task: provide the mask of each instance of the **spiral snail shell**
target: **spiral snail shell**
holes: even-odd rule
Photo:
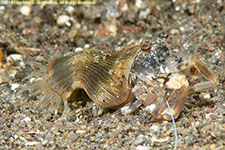
[[[200,60],[196,59],[192,56],[183,53],[170,50],[165,43],[159,39],[153,42],[146,41],[138,44],[132,44],[125,47],[120,50],[104,50],[106,51],[93,49],[80,51],[68,56],[61,57],[49,63],[48,68],[48,77],[40,82],[38,86],[41,84],[42,95],[40,103],[43,106],[47,107],[51,110],[57,110],[63,101],[64,105],[64,112],[68,112],[69,108],[67,102],[68,99],[76,89],[83,89],[93,102],[94,101],[100,108],[119,108],[130,102],[134,101],[135,99],[146,106],[148,106],[155,119],[171,120],[165,102],[167,100],[171,106],[175,119],[179,115],[184,105],[186,99],[190,91],[195,92],[210,89],[218,84],[218,80],[215,74],[204,64]],[[192,87],[189,86],[187,74],[194,74],[201,75],[209,81],[199,83]]]

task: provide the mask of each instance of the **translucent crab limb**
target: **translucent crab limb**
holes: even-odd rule
[[[63,99],[63,102],[64,106],[62,118],[67,118],[69,114],[70,110],[70,108],[68,104],[68,101],[65,99]]]
[[[207,90],[212,88],[216,86],[219,82],[217,77],[215,73],[209,68],[200,60],[194,59],[189,59],[191,60],[189,64],[189,65],[186,66],[189,71],[189,73],[193,73],[202,76],[208,80],[208,81],[201,82],[196,84],[192,87],[189,87],[188,81],[184,75],[181,75],[177,73],[173,73],[169,78],[169,80],[166,84],[167,88],[171,89],[175,89],[174,90],[169,97],[167,101],[171,107],[174,118],[177,118],[182,110],[184,106],[187,96],[195,92],[199,92]],[[161,100],[157,101],[161,101],[161,105],[157,104],[155,107],[154,111],[152,112],[153,116],[153,120],[171,120],[171,117],[167,107],[165,103],[165,97],[164,99],[161,95]],[[152,107],[154,104],[153,102]]]
[[[160,96],[157,101],[161,103],[159,104],[160,103],[152,104],[151,105],[152,107],[155,106],[153,110],[152,111],[153,118],[151,119],[152,121],[159,120],[171,120],[171,113],[168,108],[166,104],[166,101],[168,102],[171,108],[172,114],[176,120],[183,108],[188,95],[189,89],[189,85],[187,80],[185,76],[177,73],[170,77],[170,79],[167,85],[169,89],[174,89],[167,100],[165,98],[165,96]]]
[[[171,73],[183,71],[187,72],[190,76],[190,74],[193,75],[193,74],[202,76],[208,80],[206,83],[199,83],[199,85],[196,85],[196,92],[201,91],[206,90],[207,90],[210,88],[212,88],[218,85],[219,83],[217,76],[210,68],[199,59],[195,58],[192,56],[185,56],[181,57],[176,61],[170,64],[166,67],[169,72]],[[206,86],[204,87],[206,88],[202,87],[201,86]],[[201,88],[201,90],[200,89],[199,90],[200,86]],[[211,83],[207,82],[210,81]]]
[[[215,73],[209,68],[201,61],[199,60],[195,60],[194,65],[194,66],[198,71],[198,75],[202,75],[204,77],[208,80],[210,81],[201,82],[197,84],[196,84],[192,87],[190,91],[192,91],[189,93],[194,92],[199,92],[207,90],[212,88],[218,85],[219,83],[218,79]]]
[[[121,108],[121,112],[123,115],[127,115],[133,112],[137,109],[142,105],[142,101],[140,100],[136,100],[136,101],[130,104],[126,105],[125,106]]]

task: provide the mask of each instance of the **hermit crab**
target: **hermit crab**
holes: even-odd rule
[[[171,49],[162,38],[152,41],[143,40],[137,43],[130,44],[118,50],[102,50],[92,49],[79,51],[67,56],[58,58],[49,63],[48,68],[48,75],[46,78],[35,83],[34,87],[38,87],[42,94],[41,98],[39,102],[39,106],[47,107],[48,109],[57,111],[63,101],[64,106],[64,110],[63,114],[66,115],[70,110],[68,104],[68,100],[76,89],[83,89],[92,101],[102,108],[109,108],[116,109],[121,108],[122,114],[128,114],[132,112],[142,105],[148,107],[152,115],[152,120],[171,120],[171,115],[165,102],[167,101],[171,107],[172,115],[176,118],[178,117],[183,108],[188,95],[193,93],[207,90],[215,87],[218,83],[217,75],[199,59],[191,55],[188,55],[181,50],[175,49]]]

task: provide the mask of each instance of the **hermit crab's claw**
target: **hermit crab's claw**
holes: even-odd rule
[[[194,64],[194,68],[196,68],[198,72],[196,72],[200,75],[201,75],[207,79],[209,81],[201,82],[193,86],[190,91],[195,92],[199,92],[207,90],[212,88],[218,85],[219,83],[218,79],[215,73],[209,68],[208,68],[206,64],[205,64],[200,60],[195,59]]]
[[[187,80],[185,76],[177,73],[172,75],[171,75],[169,80],[166,84],[167,87],[171,89],[174,89],[167,100],[165,100],[164,97],[158,97],[162,100],[160,100],[161,104],[155,104],[157,105],[152,113],[153,117],[151,120],[151,121],[164,120],[171,120],[171,111],[172,113],[173,117],[176,119],[179,115],[183,108],[188,95],[189,89],[189,85]],[[168,101],[171,110],[167,107],[166,101]],[[153,103],[152,105],[154,105]]]
[[[177,118],[182,110],[184,106],[187,96],[192,93],[197,92],[205,91],[211,89],[216,86],[219,82],[217,77],[215,73],[209,68],[200,60],[195,59],[192,57],[184,68],[184,70],[188,71],[188,74],[192,75],[193,74],[200,76],[202,76],[209,81],[203,81],[194,85],[193,87],[189,87],[189,84],[187,79],[185,76],[178,73],[173,73],[169,76],[169,80],[166,83],[166,88],[171,89],[173,89],[173,91],[167,99],[166,98],[162,96],[158,96],[157,103],[153,104],[151,104],[154,109],[152,112],[153,116],[152,121],[159,120],[171,120],[171,111],[174,118]],[[166,102],[167,100],[171,108],[171,110],[167,107]]]

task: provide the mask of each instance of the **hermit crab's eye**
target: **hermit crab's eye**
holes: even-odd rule
[[[166,33],[163,32],[159,34],[159,38],[165,38],[165,39],[169,37],[169,35],[170,34]]]
[[[165,56],[163,55],[167,56],[168,48],[165,46],[160,47],[159,49],[157,49],[155,53],[156,53],[156,56],[161,56],[161,55]]]

